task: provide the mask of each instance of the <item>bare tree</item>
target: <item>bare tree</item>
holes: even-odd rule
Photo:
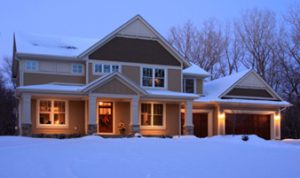
[[[276,28],[276,22],[275,15],[272,11],[264,10],[253,9],[249,10],[242,14],[242,17],[235,23],[236,31],[238,34],[246,51],[246,56],[243,61],[244,65],[249,68],[255,69],[262,78],[268,81],[266,74],[268,69],[272,67],[271,61],[273,57],[272,53],[273,47],[275,44],[274,38],[276,33],[275,34]]]
[[[189,21],[181,27],[173,27],[170,32],[169,41],[186,59],[198,65],[208,71],[212,73],[212,79],[220,76],[225,75],[226,69],[224,69],[224,64],[221,60],[223,56],[225,42],[220,25],[214,20],[209,20],[204,22],[202,28],[198,29]]]

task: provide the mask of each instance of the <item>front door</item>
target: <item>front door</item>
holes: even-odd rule
[[[98,109],[98,131],[101,133],[113,133],[113,103],[111,102],[99,102]]]

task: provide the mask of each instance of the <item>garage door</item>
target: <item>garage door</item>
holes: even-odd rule
[[[245,114],[226,114],[226,121],[225,125],[226,129],[226,134],[254,134],[258,135],[258,136],[266,139],[270,139],[270,115],[265,115]]]
[[[198,137],[207,137],[208,135],[208,113],[193,113],[193,117],[194,131],[194,135]]]

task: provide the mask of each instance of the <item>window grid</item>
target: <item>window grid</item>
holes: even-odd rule
[[[37,69],[37,61],[27,61],[26,60],[25,65],[26,70],[31,71],[36,71]]]
[[[40,126],[66,126],[67,124],[67,115],[66,111],[67,103],[66,101],[58,100],[39,100],[39,107],[38,122]]]
[[[157,68],[152,68],[144,67],[142,70],[142,86],[145,87],[160,88],[164,88],[165,86],[165,69]]]
[[[83,72],[83,65],[81,64],[72,64],[72,73],[78,74],[82,74]]]
[[[141,106],[141,125],[143,126],[158,127],[156,126],[160,127],[164,126],[164,105],[162,104],[143,103],[142,103]]]
[[[93,73],[94,72],[96,74],[101,74],[105,73],[118,72],[120,71],[120,67],[119,65],[109,64],[101,64],[97,63],[93,65],[94,67]]]

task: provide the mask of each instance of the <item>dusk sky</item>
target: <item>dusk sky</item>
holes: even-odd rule
[[[17,32],[49,35],[73,36],[95,38],[101,38],[137,14],[141,15],[155,28],[164,36],[167,37],[171,27],[184,24],[189,19],[198,26],[205,20],[211,18],[217,19],[221,22],[238,18],[242,11],[256,7],[262,9],[269,9],[275,11],[278,17],[287,12],[288,8],[296,2],[295,0],[209,0],[191,0],[187,1],[161,0],[141,1],[143,0],[111,0],[106,2],[98,0],[65,0],[27,0],[25,1],[17,0],[0,1],[0,57],[5,56],[10,56],[12,47],[12,36],[13,32]]]

